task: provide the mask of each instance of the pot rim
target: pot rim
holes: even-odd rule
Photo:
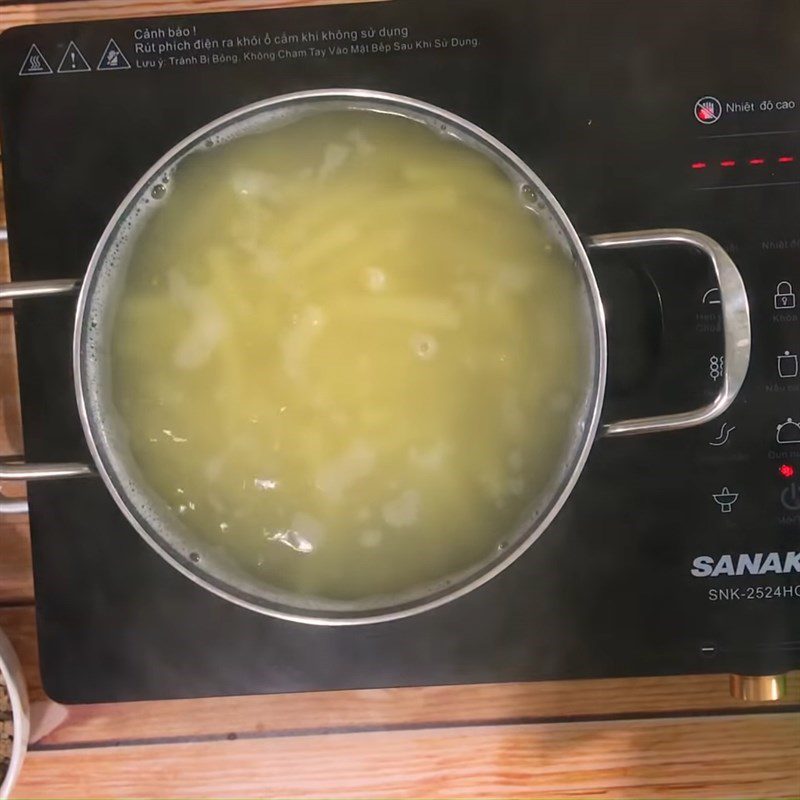
[[[147,170],[117,207],[93,251],[77,302],[73,335],[73,369],[76,400],[82,427],[91,455],[106,488],[137,533],[168,563],[196,584],[224,599],[256,612],[288,621],[321,626],[349,626],[394,621],[431,610],[464,596],[492,580],[525,553],[550,526],[577,484],[597,435],[606,388],[607,352],[605,317],[601,296],[586,249],[566,213],[541,179],[520,157],[492,135],[468,120],[432,104],[402,95],[365,89],[329,88],[283,94],[252,103],[221,116],[186,136]],[[581,271],[587,295],[593,343],[592,378],[582,419],[584,423],[580,441],[570,458],[570,469],[555,490],[547,512],[532,522],[528,532],[521,535],[503,551],[504,556],[487,559],[483,569],[478,565],[450,586],[420,597],[373,610],[320,611],[290,606],[246,593],[236,594],[230,583],[223,583],[181,555],[146,524],[121,491],[113,470],[109,468],[94,430],[86,398],[88,383],[84,378],[86,322],[87,309],[95,286],[94,278],[105,262],[106,248],[146,187],[184,152],[188,152],[202,140],[255,113],[298,102],[315,100],[373,102],[392,106],[439,120],[464,131],[491,149],[534,187],[568,240],[576,266]]]

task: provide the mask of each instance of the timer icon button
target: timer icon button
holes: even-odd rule
[[[793,512],[800,511],[800,485],[796,483],[792,483],[783,490],[780,497],[782,506],[788,511]]]

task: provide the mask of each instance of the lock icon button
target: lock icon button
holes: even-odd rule
[[[796,296],[792,284],[787,281],[783,281],[778,284],[774,300],[774,306],[776,310],[789,310],[796,308]]]

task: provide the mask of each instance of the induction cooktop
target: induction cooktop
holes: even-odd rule
[[[233,109],[281,93],[325,87],[371,88],[417,97],[473,120],[518,153],[554,192],[582,235],[660,227],[688,227],[716,237],[736,261],[749,292],[754,354],[744,388],[725,416],[699,428],[649,436],[598,440],[575,492],[545,535],[507,571],[474,593],[418,617],[355,629],[309,627],[260,616],[209,594],[166,565],[129,526],[99,480],[56,481],[28,486],[41,665],[47,693],[69,703],[394,686],[717,672],[772,674],[800,667],[800,313],[800,93],[798,89],[800,7],[792,1],[677,0],[669,5],[586,0],[557,4],[535,0],[397,0],[381,3],[12,28],[0,38],[0,124],[13,280],[82,277],[96,242],[118,204],[149,166],[190,132]],[[609,320],[610,373],[604,420],[687,410],[715,395],[723,366],[719,300],[708,265],[691,250],[669,249],[592,256]],[[15,307],[26,456],[30,462],[88,460],[72,389],[71,344],[74,297],[22,301]]]

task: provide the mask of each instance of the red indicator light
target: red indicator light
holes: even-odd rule
[[[782,464],[779,469],[780,474],[785,478],[789,479],[795,476],[795,470],[793,466],[786,464]]]
[[[727,160],[725,161],[720,162],[720,165],[725,168],[733,167],[737,164],[735,160]]]
[[[752,165],[762,165],[765,163],[765,159],[761,158],[754,158],[749,160],[749,164]]]
[[[692,169],[697,170],[704,169],[708,166],[706,162],[696,162],[691,165]]]
[[[793,163],[795,160],[795,158],[791,156],[783,156],[778,158],[778,163],[786,164],[787,163]]]

